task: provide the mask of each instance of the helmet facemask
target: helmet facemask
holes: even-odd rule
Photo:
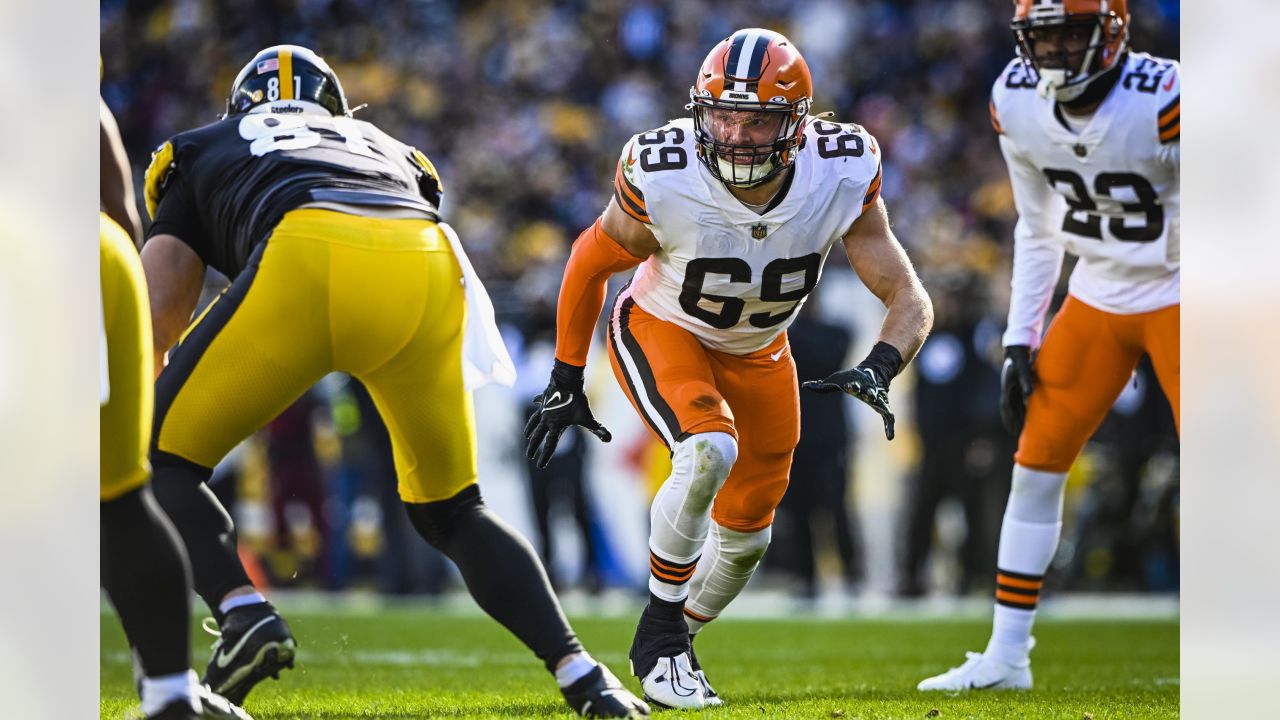
[[[717,100],[691,89],[691,103],[686,107],[692,111],[698,157],[715,177],[726,184],[738,187],[751,187],[759,185],[776,176],[794,162],[808,108],[807,98],[791,103],[780,97],[767,102]]]
[[[1037,90],[1042,97],[1051,97],[1060,102],[1069,102],[1079,97],[1090,84],[1113,66],[1127,43],[1127,30],[1122,19],[1113,14],[1084,14],[1038,20],[1026,19],[1015,20],[1012,25],[1022,59],[1030,65],[1038,77]],[[1113,48],[1109,48],[1121,33],[1125,34]]]

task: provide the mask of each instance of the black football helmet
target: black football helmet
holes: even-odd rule
[[[351,111],[341,85],[335,73],[322,58],[309,49],[294,45],[279,45],[262,50],[240,70],[234,82],[226,103],[225,117],[246,112],[255,107],[269,102],[295,100],[315,103],[334,115],[350,116]]]

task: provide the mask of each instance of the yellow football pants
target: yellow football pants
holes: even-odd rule
[[[153,449],[210,469],[242,439],[272,419],[331,370],[348,373],[365,383],[390,433],[402,500],[419,503],[448,499],[477,479],[473,402],[463,383],[461,360],[465,307],[460,268],[442,231],[430,220],[370,218],[317,209],[300,209],[287,213],[267,241],[259,245],[245,270],[187,331],[157,383],[157,419]]]
[[[125,231],[105,214],[100,213],[100,277],[103,307],[103,324],[106,337],[109,398],[100,408],[100,501],[110,501],[145,484],[150,476],[150,466],[147,459],[153,407],[152,330],[148,299],[142,266],[136,248]]]

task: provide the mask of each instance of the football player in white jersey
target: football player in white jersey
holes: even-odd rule
[[[1012,25],[1022,57],[1013,60],[995,83],[991,104],[992,122],[1009,169],[1018,214],[1001,402],[1004,425],[1019,437],[1011,490],[1003,521],[997,563],[995,616],[992,635],[984,653],[969,653],[965,664],[919,683],[920,690],[1025,689],[1032,685],[1028,654],[1034,643],[1030,633],[1045,573],[1056,550],[1061,529],[1063,490],[1068,470],[1133,373],[1142,353],[1150,354],[1159,382],[1179,421],[1179,207],[1179,64],[1128,50],[1129,15],[1126,0],[1018,0]],[[1069,282],[1069,295],[1041,341],[1043,319],[1056,286],[1065,251],[1079,257]]]
[[[583,368],[609,275],[640,266],[613,305],[608,326],[610,360],[619,383],[643,419],[672,452],[672,470],[651,507],[649,603],[641,617],[629,658],[650,702],[685,709],[721,704],[692,652],[692,635],[718,616],[748,582],[769,543],[773,513],[785,490],[799,431],[798,385],[785,330],[817,282],[828,251],[841,242],[852,267],[888,309],[877,343],[859,367],[805,383],[807,390],[851,393],[883,415],[887,438],[894,435],[887,393],[891,380],[916,353],[932,324],[932,306],[906,254],[890,230],[881,192],[881,149],[862,127],[810,117],[813,84],[803,57],[783,35],[764,29],[742,29],[718,44],[706,58],[690,91],[690,116],[633,137],[624,147],[614,180],[614,196],[601,217],[574,244],[559,297],[556,362],[550,382],[526,428],[529,457],[544,466],[564,429],[576,423],[608,442],[610,433],[593,418],[583,393]]]

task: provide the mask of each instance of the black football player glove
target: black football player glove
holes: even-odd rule
[[[1031,352],[1029,346],[1019,345],[1005,347],[1005,358],[1001,373],[1001,419],[1006,430],[1016,437],[1020,435],[1025,420],[1027,400],[1033,391],[1034,381]]]
[[[806,381],[800,386],[804,389],[819,393],[830,393],[842,391],[864,402],[882,416],[887,441],[894,439],[895,416],[889,406],[888,395],[889,383],[902,366],[901,354],[896,348],[883,342],[878,342],[866,359],[855,368],[837,372],[820,381]]]
[[[895,417],[888,404],[888,390],[877,378],[873,369],[858,367],[851,369],[837,372],[820,381],[805,381],[801,388],[819,393],[829,393],[842,391],[857,398],[868,405],[883,417],[886,438],[891,441],[894,437],[894,429]]]
[[[524,429],[524,437],[528,442],[526,455],[540,469],[546,467],[554,453],[561,435],[571,426],[576,425],[583,427],[604,442],[611,441],[611,433],[593,417],[583,390],[583,368],[575,366],[556,360],[548,387],[532,401],[536,406]]]

